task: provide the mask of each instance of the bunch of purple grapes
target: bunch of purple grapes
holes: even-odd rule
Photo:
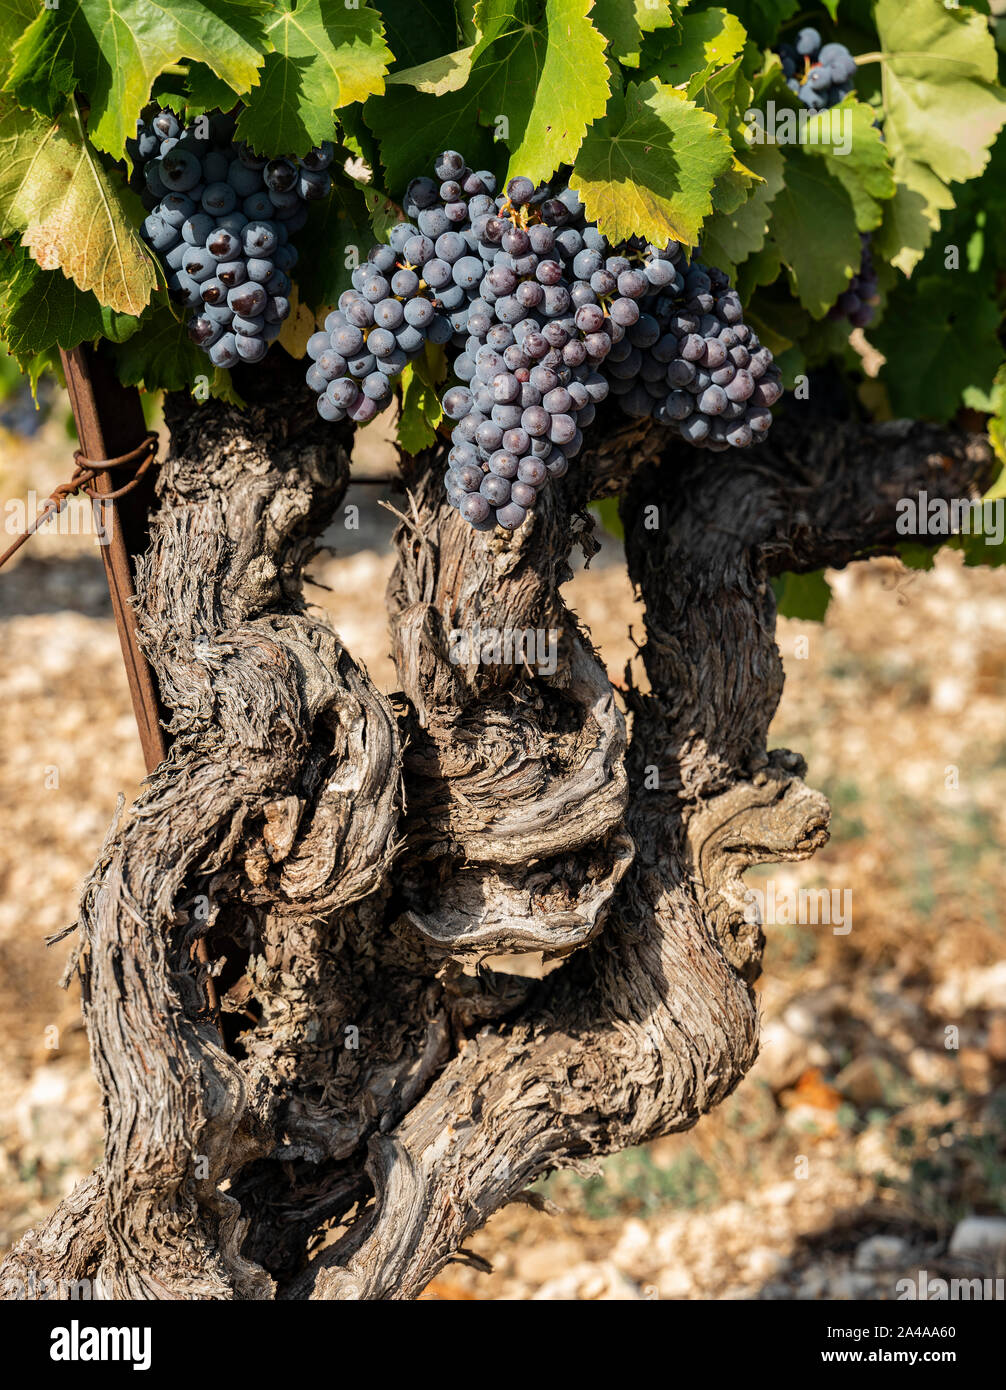
[[[387,242],[372,246],[365,263],[352,271],[352,288],[344,291],[321,331],[312,336],[306,348],[312,360],[306,382],[318,395],[317,409],[325,420],[365,423],[392,402],[395,383],[406,364],[422,351],[427,341],[444,344],[465,330],[471,293],[466,256],[473,244],[472,219],[491,204],[497,181],[490,171],[471,171],[460,156],[442,155],[436,165],[437,180],[422,176],[411,181],[403,205],[408,219],[391,228]]]
[[[854,327],[864,328],[872,322],[875,314],[874,305],[878,290],[878,280],[872,256],[872,239],[870,233],[861,233],[861,263],[859,271],[852,277],[847,288],[841,295],[829,312],[829,317],[833,319],[847,318]]]
[[[590,289],[609,316],[603,328],[612,341],[605,355],[605,373],[613,396],[617,397],[625,413],[637,418],[650,416],[675,430],[689,443],[716,451],[760,443],[772,422],[769,407],[781,397],[780,374],[772,356],[745,322],[739,299],[724,273],[695,261],[688,265],[681,244],[671,241],[664,249],[633,238],[614,252],[596,229],[584,226],[584,210],[569,189],[564,196],[576,224],[604,260],[605,272],[593,274],[586,288],[577,275],[588,268],[581,254],[571,260],[572,294],[578,298]],[[619,300],[607,299],[615,275]]]
[[[453,423],[445,484],[448,499],[475,529],[519,528],[549,480],[565,475],[600,404],[612,392],[631,416],[650,415],[678,431],[688,442],[716,450],[758,443],[772,421],[769,407],[781,393],[778,369],[743,319],[739,301],[720,272],[687,262],[677,242],[664,249],[634,241],[615,249],[587,218],[575,191],[515,177],[499,195],[492,172],[471,170],[458,152],[447,150],[436,159],[432,177],[413,179],[403,200],[406,217],[352,274],[352,286],[307,345],[312,363],[306,375],[324,419],[366,422],[392,401],[396,378],[429,340],[454,347],[453,381],[442,395],[443,412]]]
[[[472,253],[463,260],[462,283],[471,296],[453,373],[466,385],[450,387],[443,397],[444,412],[455,421],[445,483],[448,499],[477,530],[520,527],[549,479],[562,477],[583,444],[583,431],[594,419],[596,405],[608,396],[609,383],[598,369],[639,313],[634,299],[639,289],[625,266],[604,255],[606,244],[595,228],[577,228],[584,212],[574,192],[566,187],[555,196],[547,185],[536,191],[529,179],[517,176],[494,202],[477,210],[472,221]],[[461,158],[448,151],[441,161]]]
[[[137,123],[137,138],[128,145],[135,165],[143,170],[144,200],[149,210],[141,234],[167,265],[167,287],[174,302],[195,311],[188,322],[189,335],[219,368],[262,360],[289,312],[290,276],[298,255],[288,238],[305,224],[308,203],[328,196],[333,147],[327,143],[300,159],[269,159],[255,155],[247,146],[234,143],[234,119],[220,115],[205,123],[206,134],[198,134],[198,123],[185,130],[171,110],[159,109]]]
[[[630,417],[651,417],[671,428],[688,443],[717,452],[756,445],[764,440],[772,420],[770,409],[782,395],[781,374],[769,349],[762,346],[755,332],[744,321],[739,298],[722,271],[695,261],[685,265],[681,246],[673,242],[662,252],[651,246],[636,249],[639,256],[683,264],[674,285],[643,298],[639,321],[627,330],[625,339],[611,350],[607,366],[612,391]]]
[[[783,43],[778,50],[788,86],[810,110],[821,110],[837,104],[854,90],[854,78],[857,67],[856,60],[845,45],[835,42],[823,44],[820,32],[811,27],[805,27],[798,32],[795,45]]]
[[[453,372],[469,385],[449,388],[443,400],[446,415],[457,420],[445,483],[450,502],[478,529],[520,526],[549,476],[560,477],[582,445],[582,432],[594,419],[595,406],[611,392],[632,417],[654,416],[694,445],[718,451],[760,443],[771,422],[770,407],[782,393],[778,367],[743,319],[740,303],[723,274],[695,263],[689,266],[678,242],[661,248],[635,240],[613,249],[596,227],[586,224],[585,209],[572,189],[534,191],[528,179],[514,179],[487,225],[475,227],[486,272],[468,312],[467,335]]]

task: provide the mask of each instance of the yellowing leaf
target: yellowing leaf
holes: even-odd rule
[[[114,187],[87,140],[76,106],[72,101],[54,125],[34,113],[18,110],[6,97],[0,100],[0,236],[21,233],[21,242],[44,270],[59,269],[82,290],[92,290],[100,303],[120,312],[138,316],[149,301],[157,279],[155,266],[136,229],[144,216],[138,198],[124,187]]]
[[[30,372],[41,355],[51,354],[58,348],[70,349],[82,343],[102,338],[118,343],[130,337],[139,328],[139,320],[131,315],[119,314],[98,303],[92,293],[79,291],[73,283],[61,274],[40,269],[22,246],[11,246],[9,250],[0,250],[0,285],[4,286],[0,300],[0,334],[4,345],[17,359],[23,369]]]
[[[472,58],[476,47],[472,46],[440,56],[420,65],[397,70],[386,78],[388,85],[397,84],[411,86],[420,92],[437,96],[460,89],[467,81],[471,71]]]
[[[733,155],[728,137],[711,115],[655,79],[642,84],[628,84],[624,98],[614,96],[604,118],[594,123],[588,131],[575,163],[571,183],[586,207],[588,216],[613,243],[638,235],[662,245],[672,238],[694,246],[703,220],[711,212],[713,182],[731,166]]]
[[[723,8],[712,8],[684,16],[674,33],[661,35],[659,43],[651,44],[653,60],[646,65],[645,75],[659,75],[660,79],[673,86],[688,83],[693,98],[712,72],[731,63],[743,50],[747,35],[741,22]]]
[[[261,17],[272,8],[265,0],[81,0],[64,0],[51,10],[43,10],[17,44],[8,86],[19,102],[54,116],[76,81],[90,101],[89,135],[96,147],[120,158],[158,75],[183,58],[206,63],[236,93],[247,92],[258,80],[258,70],[266,43]]]
[[[290,313],[282,325],[278,340],[284,349],[294,358],[301,358],[305,356],[307,343],[309,339],[316,330],[315,316],[309,308],[300,302],[296,284],[293,284],[289,295]]]

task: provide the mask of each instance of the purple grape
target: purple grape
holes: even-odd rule
[[[509,530],[515,530],[521,526],[525,520],[527,515],[526,509],[513,501],[496,510],[496,519],[499,525]]]

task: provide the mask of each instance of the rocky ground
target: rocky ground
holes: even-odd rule
[[[509,1206],[471,1241],[470,1263],[450,1265],[425,1296],[444,1299],[892,1299],[903,1279],[1006,1275],[1006,967],[1000,906],[1006,882],[1001,850],[1006,810],[1006,571],[965,570],[950,553],[923,575],[883,559],[831,577],[835,595],[826,624],[780,623],[787,682],[772,741],[805,753],[811,783],[827,791],[833,806],[833,840],[810,864],[759,868],[748,880],[776,905],[760,990],[764,1020],[762,1057],[734,1097],[691,1132],[615,1157],[592,1173],[555,1175],[539,1186],[538,1205]],[[67,946],[44,947],[44,938],[73,920],[76,896],[121,794],[134,795],[143,770],[94,539],[70,534],[39,537],[0,581],[0,692],[5,734],[0,752],[0,1249],[46,1213],[100,1153],[102,1125],[75,993],[57,988]],[[337,523],[328,537],[338,553],[317,560],[311,599],[328,609],[347,644],[385,690],[394,688],[381,606],[393,517],[377,504],[387,490],[360,485],[347,500],[361,506],[358,531]],[[618,682],[634,650],[628,626],[641,623],[614,541],[566,589]],[[64,422],[53,418],[32,441],[0,432],[0,500],[48,488],[66,474],[69,452]],[[786,907],[800,890],[827,890],[843,920],[808,926],[787,920]],[[370,434],[360,452],[361,469],[386,467],[381,441]]]

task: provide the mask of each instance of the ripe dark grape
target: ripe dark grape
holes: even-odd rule
[[[475,492],[468,492],[459,498],[458,509],[463,518],[471,524],[476,525],[485,522],[488,518],[492,509],[489,501],[482,494]]]
[[[479,490],[483,498],[494,507],[501,507],[510,501],[511,493],[511,483],[505,478],[494,472],[489,472],[483,476]]]
[[[222,325],[216,324],[208,317],[197,315],[189,320],[188,327],[188,333],[191,340],[199,346],[208,349],[223,335],[224,329]]]
[[[209,348],[208,354],[211,361],[217,366],[228,368],[234,366],[240,359],[237,349],[235,334],[231,333],[226,333]]]
[[[519,176],[510,180],[507,186],[507,196],[511,204],[515,207],[519,207],[529,202],[534,193],[534,186],[529,178]]]

